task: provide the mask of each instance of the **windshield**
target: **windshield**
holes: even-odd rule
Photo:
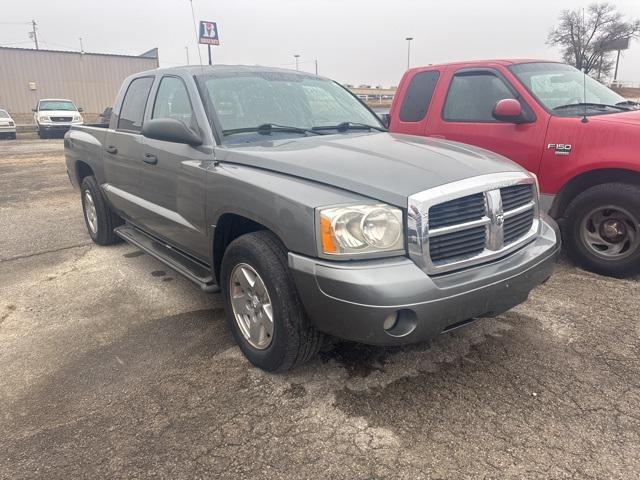
[[[586,102],[589,114],[615,113],[622,110],[606,106],[614,106],[625,101],[625,99],[594,79],[571,66],[557,63],[531,63],[510,66],[510,69],[543,106],[550,110],[556,109],[554,113],[565,116],[575,116],[583,114]]]
[[[0,118],[10,118],[9,114],[4,110],[0,109]]]
[[[69,101],[61,101],[56,100],[52,101],[40,101],[38,111],[51,111],[56,110],[71,111],[75,111],[76,109],[75,105]]]
[[[245,129],[249,130],[269,124],[275,127],[261,132],[270,134],[303,135],[310,130],[328,127],[345,126],[345,122],[352,124],[354,129],[370,126],[375,129],[384,129],[378,118],[365,107],[345,89],[333,81],[309,75],[284,72],[239,72],[227,73],[223,72],[199,77],[199,82],[204,86],[203,90],[208,96],[220,122],[224,133],[229,134]],[[302,130],[298,131],[278,129],[285,126]],[[322,133],[331,133],[330,129],[322,129]],[[335,130],[348,131],[344,128],[339,129]]]

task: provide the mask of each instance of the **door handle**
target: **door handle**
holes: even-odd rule
[[[107,146],[105,149],[106,152],[110,154],[117,154],[118,150],[115,146]]]
[[[148,164],[156,164],[158,160],[156,155],[149,153],[145,153],[144,156],[144,162]]]

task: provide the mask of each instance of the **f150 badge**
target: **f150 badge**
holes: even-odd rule
[[[567,156],[570,155],[572,147],[570,144],[551,144],[553,143],[549,144],[547,148],[551,150],[555,150],[555,155]]]

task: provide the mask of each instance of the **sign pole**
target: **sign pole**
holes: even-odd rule
[[[208,44],[208,60],[210,67],[212,64],[212,55],[211,44]]]
[[[618,50],[617,54],[617,58],[616,60],[614,78],[614,82],[617,81],[618,70],[621,52],[621,50]]]

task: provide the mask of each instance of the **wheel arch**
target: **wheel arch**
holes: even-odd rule
[[[95,173],[90,165],[86,162],[82,160],[77,160],[75,163],[75,174],[78,185],[82,185],[81,184],[84,178],[88,176],[95,175]]]
[[[640,172],[622,168],[607,168],[605,169],[595,169],[580,174],[574,177],[563,186],[554,200],[549,212],[553,218],[559,218],[563,217],[565,210],[574,198],[582,192],[589,188],[599,185],[609,183],[622,183],[634,185],[640,187]]]
[[[271,232],[282,241],[279,235],[271,228],[261,222],[239,213],[231,212],[227,212],[220,215],[216,223],[213,239],[212,252],[213,265],[214,275],[219,285],[222,259],[227,248],[232,241],[247,233],[264,230]]]

